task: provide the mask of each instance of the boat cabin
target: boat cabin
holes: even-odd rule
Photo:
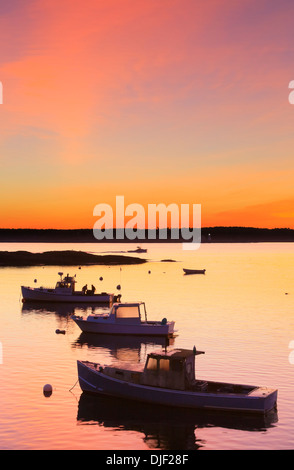
[[[204,354],[204,351],[197,351],[194,347],[194,350],[178,349],[174,349],[169,352],[165,352],[151,353],[148,355],[142,377],[141,383],[146,385],[181,390],[185,390],[191,387],[195,384],[195,356],[199,354]]]
[[[138,302],[136,303],[117,303],[113,304],[110,312],[110,316],[113,316],[116,322],[120,323],[120,322],[124,323],[130,321],[133,323],[141,323],[143,315],[147,322],[147,316],[145,304],[144,302]]]
[[[76,281],[75,278],[68,275],[63,277],[62,278],[63,274],[62,272],[59,272],[60,280],[56,282],[55,291],[65,292],[69,291],[67,292],[73,293],[75,290],[75,285]]]
[[[104,367],[103,372],[108,376],[132,383],[154,387],[158,387],[179,390],[186,390],[195,388],[199,381],[195,380],[195,356],[201,354],[205,353],[201,351],[196,351],[195,346],[193,350],[179,349],[175,349],[168,351],[163,351],[148,353],[145,365],[142,369],[142,364],[126,363],[119,363]]]

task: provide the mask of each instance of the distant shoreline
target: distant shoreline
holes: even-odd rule
[[[65,251],[49,251],[42,253],[33,253],[26,251],[18,251],[12,252],[4,251],[0,251],[0,267],[39,266],[45,265],[48,266],[78,266],[101,265],[127,265],[142,264],[147,261],[144,259],[132,256],[116,255],[96,255],[80,251],[67,250]]]
[[[170,229],[167,229],[167,239],[160,239],[158,230],[153,234],[157,237],[151,240],[147,238],[148,234],[147,229],[145,239],[141,239],[137,238],[134,240],[125,239],[121,240],[116,239],[114,229],[113,239],[104,239],[99,241],[94,238],[93,230],[89,229],[25,229],[0,229],[0,243],[93,243],[97,244],[112,243],[130,243],[139,245],[153,243],[179,243],[192,241],[180,238],[176,240],[171,238],[171,234]],[[206,227],[201,229],[201,243],[246,243],[269,242],[294,242],[294,229],[284,228],[266,229],[268,228],[240,227]]]

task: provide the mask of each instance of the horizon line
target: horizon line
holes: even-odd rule
[[[225,228],[223,229],[230,228],[246,229],[263,230],[294,230],[294,228],[286,227],[257,227],[250,225],[251,226],[233,225],[214,225],[216,226],[211,226],[197,227],[196,228],[201,230],[217,228]],[[0,231],[7,230],[26,230],[43,231],[47,230],[62,231],[73,231],[82,230],[93,231],[93,228],[82,228],[84,227],[76,228],[34,228],[30,227],[20,228],[12,228],[4,227],[0,229]],[[160,227],[149,229],[151,228],[139,229],[142,230],[150,231],[157,230],[155,231],[164,230],[173,230],[177,229],[180,230],[184,228],[191,230],[195,227],[189,227],[170,227],[158,228]],[[113,227],[113,229],[104,229],[104,231],[111,230],[126,230],[123,227],[119,228]]]

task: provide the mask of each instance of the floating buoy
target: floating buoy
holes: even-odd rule
[[[149,269],[148,273],[150,274],[151,272]]]
[[[49,384],[45,384],[47,385],[44,385],[43,389],[43,393],[45,397],[47,397],[51,396],[51,395],[53,391],[53,389],[51,385]]]
[[[100,277],[99,280],[102,281],[103,279],[103,277]]]
[[[121,289],[121,285],[117,285],[116,287],[119,291]]]
[[[34,283],[37,283],[37,279],[34,279]]]
[[[65,334],[65,330],[56,329],[55,333],[56,331],[56,334]]]

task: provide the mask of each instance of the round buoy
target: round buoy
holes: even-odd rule
[[[99,280],[102,281],[103,279],[103,277],[100,277]]]
[[[37,283],[37,279],[34,279],[34,283]]]
[[[122,288],[120,287],[122,286],[118,285],[115,287],[119,290]]]
[[[53,389],[51,385],[49,384],[45,384],[47,385],[44,385],[43,389],[43,393],[45,397],[47,397],[51,396]]]
[[[149,269],[148,273],[150,274],[151,272]]]

